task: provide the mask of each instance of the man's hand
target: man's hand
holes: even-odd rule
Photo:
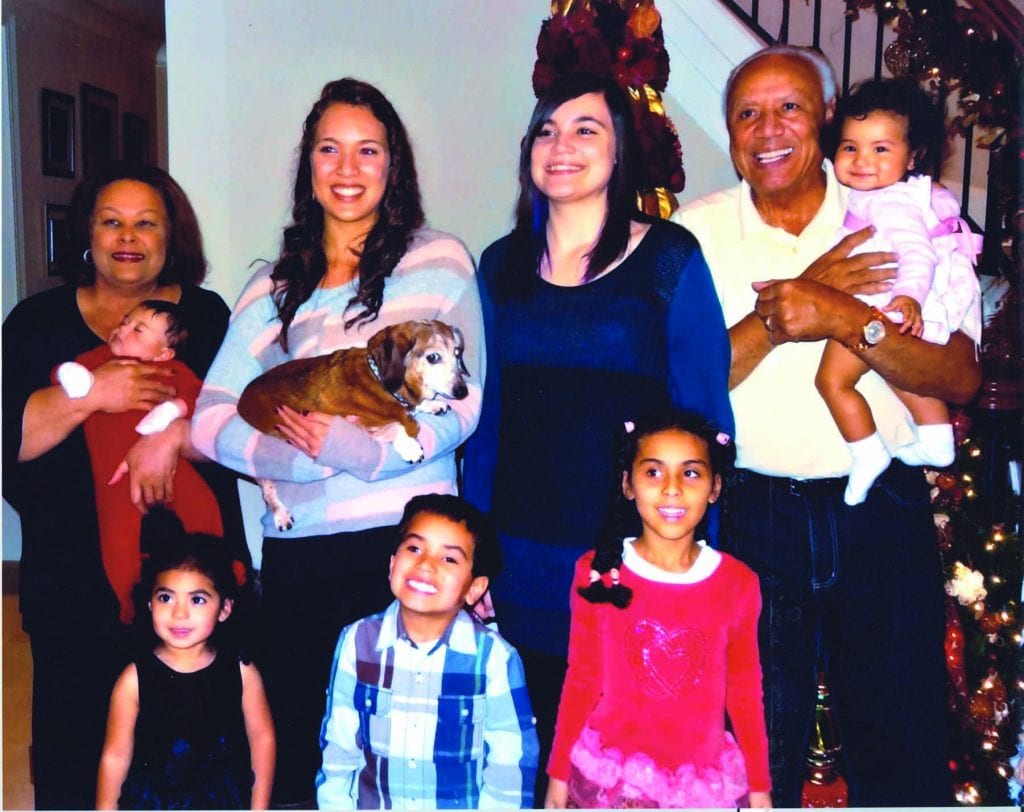
[[[827,285],[800,277],[796,279],[753,283],[758,295],[754,310],[768,331],[770,343],[776,345],[791,341],[815,341],[834,338],[848,345],[859,341],[858,330],[868,311],[867,306],[858,300]]]
[[[873,234],[873,229],[869,227],[848,235],[808,266],[799,278],[817,282],[851,295],[882,293],[891,289],[891,280],[897,276],[897,270],[894,264],[898,257],[892,252],[869,252],[850,256],[851,251],[868,240]]]

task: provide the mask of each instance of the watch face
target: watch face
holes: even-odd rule
[[[864,328],[864,333],[865,341],[872,345],[878,344],[885,337],[885,326],[883,322],[878,320],[872,320]]]

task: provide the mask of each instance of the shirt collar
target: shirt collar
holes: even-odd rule
[[[428,654],[431,654],[444,644],[456,652],[472,655],[477,654],[477,648],[475,622],[467,610],[461,609]],[[376,648],[381,651],[395,646],[399,640],[404,640],[416,647],[415,642],[410,639],[405,632],[400,613],[400,603],[395,599],[384,613]]]
[[[836,179],[831,161],[825,157],[822,163],[822,169],[826,178],[826,191],[822,204],[812,220],[799,236],[792,235],[780,228],[771,226],[764,222],[752,199],[752,189],[746,180],[741,181],[739,220],[742,239],[771,234],[782,239],[795,240],[810,236],[821,230],[825,230],[830,235],[835,235],[840,226],[846,209],[848,192]]]

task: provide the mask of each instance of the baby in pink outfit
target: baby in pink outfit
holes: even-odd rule
[[[845,233],[872,226],[876,234],[857,251],[892,251],[898,256],[898,275],[889,293],[858,297],[873,307],[875,316],[866,328],[864,340],[854,348],[829,340],[815,382],[851,452],[853,461],[844,498],[852,506],[863,502],[876,478],[888,467],[891,457],[877,430],[868,403],[854,386],[869,367],[858,353],[868,354],[890,328],[936,343],[946,343],[951,333],[961,328],[977,340],[980,335],[978,282],[972,268],[982,240],[960,218],[959,205],[952,194],[925,175],[909,175],[929,162],[929,138],[941,130],[941,119],[927,94],[913,80],[879,80],[863,83],[844,101],[839,114],[840,138],[834,161],[836,179],[850,188]],[[944,467],[954,460],[954,442],[948,409],[943,401],[893,388],[916,422],[917,441],[896,450],[895,456],[907,464]]]

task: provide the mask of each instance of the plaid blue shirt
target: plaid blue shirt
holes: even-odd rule
[[[410,809],[531,807],[538,756],[538,742],[521,660],[513,647],[466,612],[461,610],[440,640],[429,648],[419,647],[404,634],[397,600],[384,612],[360,620],[342,630],[335,653],[321,737],[323,765],[316,781],[319,808],[403,808]]]

